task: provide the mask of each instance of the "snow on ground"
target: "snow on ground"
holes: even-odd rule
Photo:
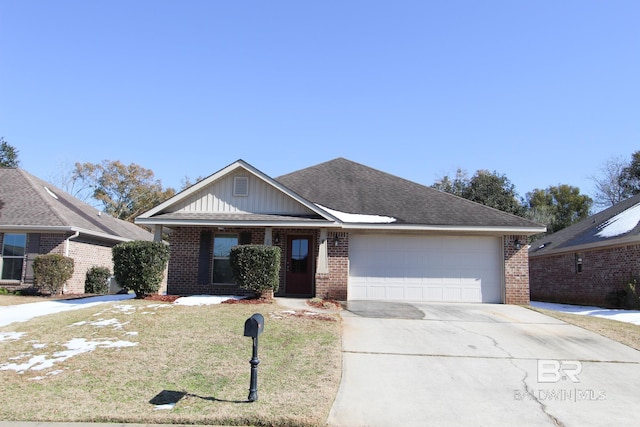
[[[531,301],[530,305],[534,307],[573,314],[593,316],[629,323],[640,325],[640,311],[635,310],[609,309],[597,307],[562,304]]]
[[[616,215],[600,225],[601,229],[596,235],[603,238],[613,237],[624,234],[634,229],[640,220],[640,203]]]
[[[48,377],[62,373],[63,369],[51,370],[54,365],[81,354],[91,352],[99,348],[119,348],[135,346],[139,343],[113,338],[94,338],[89,339],[83,338],[74,338],[63,344],[66,350],[49,353],[36,354],[29,352],[13,357],[8,361],[0,364],[0,371],[14,371],[20,374],[30,371],[41,371],[50,370],[43,375],[32,378],[30,380],[42,380]],[[91,307],[110,302],[119,302],[134,298],[134,293],[124,295],[110,295],[69,300],[46,301],[34,303],[0,307],[0,327],[15,323],[25,322],[35,317],[72,310]],[[172,307],[168,304],[153,304],[137,307],[132,304],[119,304],[108,305],[106,309],[93,315],[96,320],[90,319],[73,323],[68,326],[74,328],[91,326],[95,328],[109,328],[127,337],[134,337],[138,335],[138,331],[126,331],[125,327],[131,322],[121,320],[113,316],[128,316],[139,310],[141,314],[154,314],[156,309]],[[210,304],[217,304],[229,299],[239,299],[245,297],[229,296],[203,296],[184,297],[177,299],[174,304],[192,306]],[[18,341],[26,336],[26,332],[0,332],[0,342]],[[35,341],[30,341],[34,350],[45,350],[49,345]]]

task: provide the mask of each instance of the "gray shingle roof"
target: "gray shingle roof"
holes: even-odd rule
[[[510,214],[383,172],[343,158],[338,158],[327,162],[275,178],[280,183],[306,199],[331,209],[349,213],[390,216],[397,219],[396,224],[409,224],[439,226],[506,227],[540,228],[541,224]]]
[[[575,250],[582,250],[619,244],[640,243],[640,221],[628,231],[619,235],[608,236],[599,234],[603,229],[606,223],[615,216],[629,210],[640,203],[640,194],[624,200],[609,208],[595,214],[579,222],[550,235],[543,237],[533,244],[529,252],[531,257],[547,255]]]
[[[87,233],[102,236],[106,235],[114,240],[153,240],[153,235],[140,227],[134,224],[99,213],[95,208],[48,183],[36,177],[21,169],[0,168],[0,228],[22,227],[26,228],[31,227],[40,229],[49,227],[53,229],[57,228],[69,227],[82,230]]]

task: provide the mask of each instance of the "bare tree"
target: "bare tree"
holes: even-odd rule
[[[625,170],[629,165],[622,155],[618,157],[613,157],[605,161],[604,165],[601,167],[599,175],[589,177],[595,184],[594,202],[596,206],[603,208],[609,207],[629,197],[630,195],[623,182]]]

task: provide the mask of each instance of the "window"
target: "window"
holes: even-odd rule
[[[0,279],[5,280],[16,280],[20,281],[22,278],[23,263],[26,250],[26,234],[5,234],[3,239],[2,256],[2,269]]]
[[[238,239],[237,235],[223,234],[214,235],[213,260],[213,283],[225,283],[230,284],[234,283],[233,277],[231,271],[229,256],[232,247],[238,245]]]
[[[292,240],[291,245],[291,263],[290,268],[292,273],[306,273],[307,271],[309,250],[309,240],[306,238],[301,238]]]
[[[576,268],[575,266],[576,272],[577,273],[581,273],[583,268],[583,261],[582,254],[578,253],[576,253],[575,256],[575,262]]]

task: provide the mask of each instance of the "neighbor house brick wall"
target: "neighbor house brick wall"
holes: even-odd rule
[[[92,242],[73,239],[69,241],[69,257],[74,258],[74,272],[72,277],[67,283],[63,291],[68,294],[85,293],[85,286],[86,274],[89,269],[93,267],[107,267],[112,274],[113,272],[112,249],[111,245],[106,245],[99,242]]]
[[[531,296],[532,300],[567,303],[571,304],[602,305],[607,304],[606,296],[611,292],[623,289],[624,284],[632,277],[638,277],[640,273],[640,245],[634,244],[580,252],[571,252],[555,255],[535,257],[530,257]],[[578,271],[577,257],[582,260],[582,271]]]
[[[315,296],[319,298],[326,298],[343,301],[347,300],[349,264],[348,253],[349,255],[349,233],[343,232],[333,232],[328,234],[328,261],[329,273],[316,274],[316,285]],[[338,247],[333,243],[336,236],[338,237]]]
[[[506,235],[503,239],[505,294],[505,304],[527,305],[530,301],[529,284],[529,272],[527,242],[528,242],[527,236],[519,235]],[[520,249],[516,249],[516,242],[520,242]]]

